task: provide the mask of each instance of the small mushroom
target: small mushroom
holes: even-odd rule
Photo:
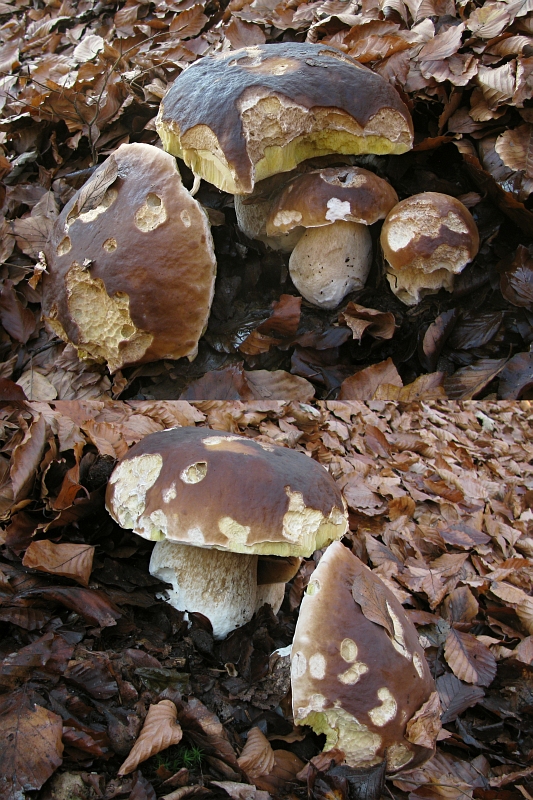
[[[220,638],[250,620],[256,608],[266,602],[275,602],[262,594],[262,586],[279,584],[273,591],[279,605],[283,597],[284,581],[297,570],[300,557],[308,555],[343,535],[347,527],[346,515],[339,489],[329,474],[320,464],[293,450],[206,428],[185,427],[148,435],[130,449],[117,465],[110,478],[106,499],[107,508],[118,524],[156,542],[150,562],[150,573],[172,585],[167,599],[176,609],[202,613],[210,619],[215,637]],[[274,565],[273,556],[283,557]]]
[[[300,175],[289,182],[273,204],[266,222],[266,234],[279,237],[298,230],[306,230],[293,249],[289,261],[289,271],[294,284],[303,297],[313,304],[326,309],[335,308],[349,292],[363,288],[372,264],[372,242],[368,227],[386,216],[398,201],[396,192],[387,182],[368,170],[355,167],[340,167],[318,170]]]
[[[290,171],[304,160],[326,154],[403,153],[412,148],[413,128],[409,111],[394,88],[380,76],[337,49],[323,44],[285,42],[254,46],[202,57],[181,73],[163,98],[156,123],[164,148],[185,161],[195,174],[230,194],[250,194],[256,183],[274,174]]]
[[[416,630],[393,593],[348,548],[336,541],[325,552],[312,576],[302,602],[291,653],[291,679],[294,720],[297,725],[310,725],[317,734],[326,734],[325,751],[336,747],[344,752],[346,763],[351,767],[372,767],[386,760],[388,773],[416,767],[431,757],[440,725],[440,703]]]
[[[381,244],[387,264],[386,275],[393,293],[406,305],[416,305],[426,295],[437,293],[442,288],[450,292],[453,288],[454,276],[462,271],[476,256],[479,246],[479,235],[474,219],[466,207],[456,198],[438,192],[425,192],[410,197],[397,204],[387,216],[381,231]]]
[[[46,250],[48,272],[43,281],[43,315],[46,323],[59,337],[75,346],[80,356],[107,363],[112,372],[124,366],[163,359],[195,358],[200,338],[206,327],[214,291],[216,263],[209,222],[200,205],[183,186],[175,158],[150,144],[122,144],[67,204],[54,225]]]

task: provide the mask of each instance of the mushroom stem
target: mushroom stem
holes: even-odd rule
[[[308,229],[296,245],[289,260],[289,271],[295,287],[309,302],[322,308],[329,309],[337,307],[349,292],[363,288],[369,273],[372,261],[372,240],[367,226],[360,223],[341,221],[337,221],[330,225]]]
[[[256,608],[257,596],[257,555],[245,555],[226,551],[203,548],[164,540],[156,543],[150,561],[150,574],[173,586],[167,591],[169,603],[177,610],[202,613],[211,621],[214,638],[223,639],[231,631],[243,625],[251,619]]]

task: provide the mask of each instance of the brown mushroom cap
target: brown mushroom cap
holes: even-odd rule
[[[426,192],[409,197],[397,204],[387,216],[381,231],[381,244],[387,264],[387,276],[393,292],[406,304],[415,305],[425,294],[436,293],[441,287],[451,291],[453,287],[453,275],[459,273],[476,256],[479,246],[479,235],[474,219],[466,207],[454,197],[435,192]]]
[[[300,610],[291,654],[291,677],[295,724],[311,726],[315,732],[327,734],[325,750],[337,747],[345,752],[346,762],[353,767],[372,766],[387,759],[387,772],[413,768],[431,757],[440,725],[438,696],[415,629],[394,594],[355,556],[339,542],[334,542],[326,551],[313,574]],[[363,608],[354,598],[362,593],[370,607]],[[382,619],[382,625],[371,619]]]
[[[347,525],[340,491],[328,472],[318,463],[293,450],[256,442],[247,438],[203,428],[177,428],[149,435],[133,446],[116,467],[109,481],[106,499],[107,508],[119,525],[133,530],[146,539],[164,540],[246,554],[293,556],[308,555],[343,535]]]
[[[271,236],[288,232],[298,226],[308,228],[326,226],[338,221],[352,222],[370,225],[385,217],[398,202],[397,194],[391,185],[370,171],[356,167],[341,167],[318,170],[297,176],[287,184],[271,208],[266,224],[266,233]]]
[[[409,112],[392,86],[380,76],[334,48],[325,45],[305,43],[282,43],[255,46],[200,59],[182,73],[169,89],[162,102],[156,125],[166,150],[184,159],[194,172],[223,190],[236,194],[251,193],[255,183],[279,172],[289,171],[302,161],[312,157],[333,153],[353,154],[366,153],[388,154],[405,152],[412,147],[413,130]]]
[[[89,181],[66,205],[54,226],[46,251],[49,273],[43,282],[43,312],[45,320],[57,335],[76,346],[80,355],[107,362],[112,372],[128,364],[195,355],[199,339],[206,326],[214,291],[216,264],[209,223],[201,207],[183,186],[174,157],[148,144],[124,144],[98,168]]]

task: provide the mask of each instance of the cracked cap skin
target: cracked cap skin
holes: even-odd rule
[[[327,735],[324,751],[336,747],[344,751],[347,764],[353,767],[371,767],[387,759],[387,773],[416,767],[431,757],[435,749],[415,744],[405,737],[409,720],[429,701],[432,706],[432,728],[435,738],[440,727],[440,710],[434,684],[415,628],[395,596],[350,550],[339,542],[333,542],[326,551],[312,575],[301,605],[291,653],[291,678],[294,719],[297,725],[310,725],[316,733]],[[363,571],[367,573],[364,585],[371,585],[373,594],[381,597],[381,607],[386,606],[393,636],[383,627],[367,618],[352,594],[352,588],[362,581]]]
[[[348,527],[341,493],[331,476],[320,464],[300,453],[283,447],[256,442],[248,438],[204,428],[185,427],[172,429],[148,435],[130,449],[126,456],[117,464],[109,482],[105,506],[121,527],[131,529],[145,538],[160,541],[164,539],[174,542],[247,554],[290,556],[307,556],[343,535]]]
[[[162,100],[156,126],[166,150],[183,159],[193,172],[219,188],[233,194],[249,194],[255,183],[277,173],[291,170],[306,159],[327,154],[401,154],[412,148],[413,128],[409,111],[394,88],[380,76],[331,46],[307,43],[281,43],[260,45],[202,58],[181,73]]]
[[[200,205],[183,186],[175,158],[150,144],[122,144],[113,155],[119,172],[93,209],[79,211],[77,204],[82,192],[87,193],[88,182],[68,202],[55,224],[45,252],[49,273],[43,279],[43,317],[55,334],[75,345],[80,356],[107,362],[112,372],[126,365],[168,358],[195,357],[198,341],[206,326],[214,291],[216,263],[209,223]],[[96,187],[100,178],[109,167],[109,159],[97,169],[89,181]]]

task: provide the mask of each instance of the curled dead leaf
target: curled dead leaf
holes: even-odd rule
[[[432,749],[435,745],[437,737],[442,726],[440,721],[441,707],[438,693],[436,691],[431,693],[429,698],[415,713],[411,719],[407,722],[405,738],[412,743],[418,745]]]
[[[42,541],[32,542],[27,549],[22,562],[24,566],[53,574],[71,578],[85,586],[88,586],[94,556],[95,548],[89,545],[73,544],[66,543],[62,544],[55,544],[47,539]]]
[[[447,662],[456,676],[467,683],[489,686],[496,674],[497,665],[494,656],[488,648],[473,635],[456,630],[451,628],[445,641],[444,654]]]
[[[181,727],[177,721],[177,708],[171,700],[163,700],[158,703],[150,706],[142,730],[129,755],[118,771],[118,775],[125,775],[135,770],[140,763],[167,748],[180,742],[183,734]]]
[[[237,761],[246,774],[252,781],[261,776],[270,773],[274,765],[274,752],[270,743],[258,727],[252,727],[249,732],[246,743]]]

